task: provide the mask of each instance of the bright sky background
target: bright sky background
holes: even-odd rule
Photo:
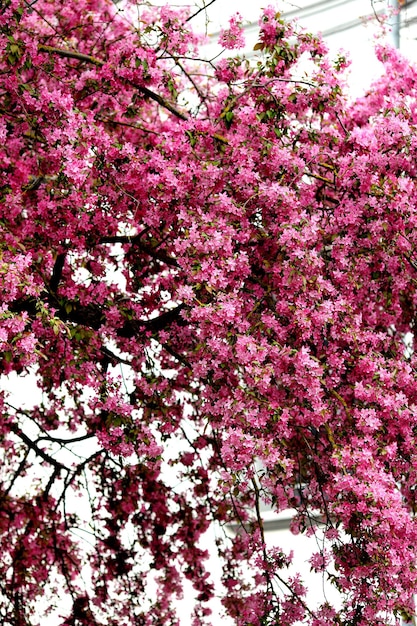
[[[230,16],[238,12],[247,24],[246,35],[248,55],[257,41],[257,23],[262,7],[272,4],[281,12],[290,18],[297,18],[301,26],[316,34],[321,32],[334,55],[341,49],[349,53],[352,62],[349,81],[350,90],[353,96],[363,93],[372,81],[381,71],[381,66],[375,58],[373,48],[375,35],[379,30],[378,24],[368,19],[375,11],[383,13],[395,0],[339,0],[216,0],[212,3],[208,0],[199,0],[195,3],[191,0],[152,0],[152,4],[158,5],[187,6],[208,7],[193,21],[198,30],[206,29],[213,42],[209,49],[215,51],[221,50],[216,45],[220,29],[227,26]],[[410,27],[401,31],[401,49],[412,59],[417,60],[417,41],[413,36],[414,29]],[[403,22],[412,22],[417,12],[417,6],[409,7],[402,10]],[[385,40],[392,41],[392,37],[388,34]]]

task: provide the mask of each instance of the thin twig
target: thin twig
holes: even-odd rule
[[[203,6],[203,7],[198,10],[193,14],[186,19],[186,22],[190,21],[192,19],[198,15],[203,11],[205,10],[217,0],[211,0],[208,4]]]
[[[337,119],[345,134],[347,137],[349,134],[349,133],[341,119],[337,111],[335,114]]]
[[[109,117],[102,117],[98,116],[96,119],[105,123],[109,123],[110,124],[123,126],[131,128],[142,131],[143,132],[151,134],[159,135],[159,132],[144,127],[140,125],[119,121]]]

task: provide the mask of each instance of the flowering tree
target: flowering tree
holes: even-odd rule
[[[191,30],[193,14],[133,1],[120,9],[108,0],[2,0],[0,11],[1,39],[0,333],[2,378],[15,373],[24,391],[28,374],[37,381],[40,398],[28,403],[4,391],[1,398],[0,616],[6,626],[35,625],[58,604],[61,626],[162,625],[179,624],[174,608],[188,578],[193,588],[194,624],[211,624],[210,607],[214,594],[222,598],[223,610],[238,625],[383,625],[410,614],[416,584],[417,384],[412,339],[417,302],[417,71],[391,49],[377,49],[386,71],[366,96],[352,103],[343,95],[343,57],[331,62],[321,41],[285,22],[271,7],[261,15],[258,56],[252,63],[230,51],[228,58],[206,63],[198,61],[200,40]],[[294,509],[293,531],[320,536],[321,544],[310,565],[339,590],[340,604],[310,605],[302,578],[289,574],[291,559],[284,546],[266,547],[260,508],[266,502],[276,511]],[[214,523],[223,575],[217,588],[210,575],[203,536]],[[229,51],[244,45],[239,15],[219,37]]]

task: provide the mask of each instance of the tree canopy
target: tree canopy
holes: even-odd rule
[[[192,32],[196,13],[132,0],[117,6],[108,0],[3,0],[0,6],[0,237],[1,458],[0,479],[0,617],[5,626],[35,626],[52,610],[61,626],[165,626],[179,624],[176,606],[187,580],[192,584],[193,625],[212,624],[211,600],[219,595],[224,611],[237,626],[340,625],[347,626],[384,625],[413,613],[412,594],[416,588],[417,380],[412,340],[417,307],[417,70],[395,50],[379,45],[376,52],[386,71],[363,98],[348,100],[343,77],[346,58],[330,58],[322,41],[283,19],[271,6],[262,12],[256,56],[248,60],[237,50],[244,45],[241,18],[235,15],[219,37],[228,55],[204,63],[200,49],[204,39]],[[288,573],[292,558],[283,546],[267,547],[261,512],[262,503],[278,512],[293,509],[292,531],[321,537],[309,564],[340,592],[341,604],[311,605],[306,595],[308,581]],[[222,582],[212,580],[204,537],[215,526]],[[26,398],[25,383],[36,378],[40,399]],[[22,394],[8,394],[7,376],[18,376]]]

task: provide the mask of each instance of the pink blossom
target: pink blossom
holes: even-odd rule
[[[219,44],[223,46],[224,48],[229,49],[243,48],[245,46],[245,42],[243,34],[243,29],[242,18],[239,13],[237,13],[229,19],[229,29],[225,30],[222,29],[219,36]]]

